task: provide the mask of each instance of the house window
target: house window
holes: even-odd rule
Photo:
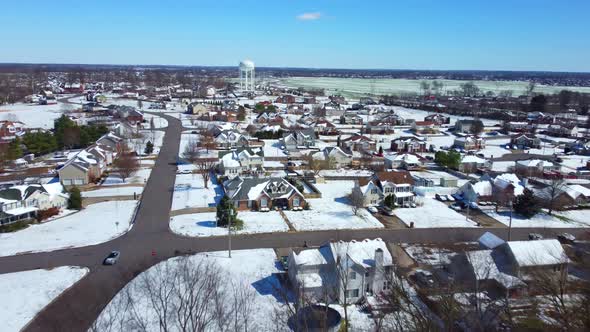
[[[378,190],[376,189],[371,189],[371,193],[373,194],[377,194],[378,192]]]
[[[261,207],[266,208],[268,204],[268,202],[266,198],[262,198],[260,201],[260,203]]]
[[[294,198],[293,202],[293,206],[298,207],[300,204],[300,200],[297,196],[296,198]]]
[[[352,271],[351,273],[350,271],[349,278],[351,280],[355,280],[357,276],[356,272]]]
[[[359,297],[359,289],[355,289],[351,290],[347,290],[346,293],[346,297],[349,298],[355,298]]]

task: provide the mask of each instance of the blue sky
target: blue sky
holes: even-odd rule
[[[120,0],[116,1],[43,1],[21,0],[3,2],[0,12],[0,62],[204,65],[236,65],[241,59],[250,58],[259,66],[291,67],[342,68],[534,70],[545,71],[590,71],[590,0],[556,0],[407,0],[359,1],[337,0],[328,1],[284,0],[149,1]]]

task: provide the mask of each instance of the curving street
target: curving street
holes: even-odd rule
[[[176,235],[169,231],[170,210],[176,173],[175,163],[177,158],[180,138],[183,128],[178,118],[158,113],[169,122],[161,150],[142,195],[142,199],[132,229],[121,237],[99,245],[41,253],[25,254],[0,258],[0,273],[6,273],[67,265],[88,267],[90,271],[88,275],[60,296],[35,317],[24,330],[28,331],[86,331],[106,305],[130,280],[156,263],[174,256],[197,252],[223,250],[227,248],[227,240],[223,237],[189,238]],[[485,231],[494,230],[496,234],[507,237],[507,228],[448,228],[444,229],[382,229],[314,231],[232,236],[232,249],[273,248],[278,247],[301,246],[305,241],[310,245],[322,244],[330,240],[347,240],[379,237],[388,242],[448,243],[474,240]],[[525,239],[530,231],[549,236],[566,231],[578,236],[584,236],[588,229],[548,229],[521,228],[512,230],[512,239]],[[123,254],[115,266],[102,266],[102,260],[111,250],[119,250]]]

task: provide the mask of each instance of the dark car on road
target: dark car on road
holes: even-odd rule
[[[112,265],[116,264],[119,259],[120,255],[120,252],[118,251],[113,251],[104,259],[103,264],[106,265]]]

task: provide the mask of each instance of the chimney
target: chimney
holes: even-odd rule
[[[379,248],[375,250],[375,259],[374,257],[375,262],[375,266],[376,268],[383,267],[383,260],[384,260],[383,256],[384,254],[382,249],[380,248]]]

